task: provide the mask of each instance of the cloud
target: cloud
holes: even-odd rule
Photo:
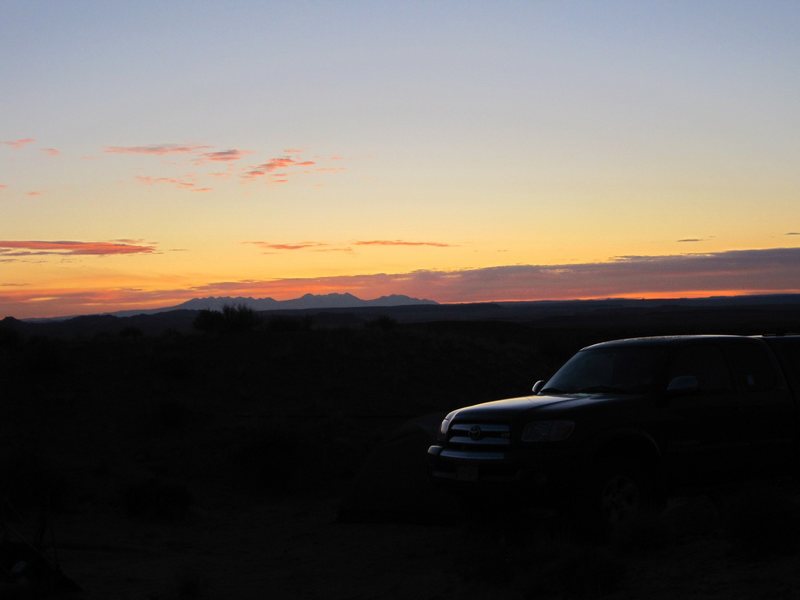
[[[239,160],[245,156],[252,153],[252,151],[248,151],[236,149],[230,149],[226,150],[203,153],[200,158],[196,162],[200,163],[208,161],[215,162],[230,162]]]
[[[800,236],[800,232],[788,232],[784,235],[791,236]]]
[[[262,241],[250,241],[243,243],[255,245],[264,250],[288,250],[286,251],[301,250],[311,248],[316,248],[328,245],[320,242],[308,241],[293,243],[273,243]]]
[[[307,293],[350,292],[363,297],[369,297],[397,293],[430,298],[443,302],[474,302],[512,300],[543,300],[620,297],[676,297],[701,295],[800,292],[800,247],[659,256],[637,256],[619,257],[606,262],[559,265],[512,265],[452,271],[423,270],[405,273],[286,279],[267,281],[218,282],[195,288],[198,293],[217,295],[244,295],[288,298]]]
[[[156,252],[155,245],[138,243],[134,244],[116,241],[110,242],[51,241],[30,240],[26,241],[14,241],[6,240],[0,242],[0,257],[38,256],[45,255],[67,256],[84,255],[94,255],[145,254]]]
[[[158,145],[136,146],[110,146],[105,148],[103,152],[117,154],[134,154],[157,155],[180,154],[188,154],[211,148],[207,145],[175,144],[156,144]]]
[[[274,183],[284,183],[288,182],[288,174],[286,170],[292,168],[314,166],[316,163],[310,160],[296,160],[290,156],[287,155],[279,157],[274,157],[261,164],[252,167],[242,175],[246,179],[253,179],[269,175],[271,175],[270,181]]]
[[[677,242],[682,243],[693,243],[705,241],[704,239],[700,238],[683,238],[685,239],[681,239],[677,240]]]
[[[43,147],[42,152],[48,155],[53,157],[58,156],[61,154],[60,150],[50,147],[48,148],[44,148]]]
[[[387,273],[292,279],[221,281],[188,287],[154,290],[100,287],[82,290],[37,289],[25,288],[4,290],[0,297],[0,313],[20,317],[65,315],[173,305],[193,297],[215,295],[293,298],[309,293],[349,292],[366,299],[391,294],[404,294],[447,302],[478,302],[512,300],[546,300],[621,297],[645,298],[751,294],[756,293],[800,293],[800,248],[775,248],[769,249],[671,255],[619,257],[606,262],[559,265],[511,265],[451,271],[424,270],[391,274]],[[101,242],[0,242],[0,250],[17,249],[58,253],[53,247],[40,247],[36,244],[54,245],[64,253],[116,253]],[[142,246],[140,250],[126,249],[124,253],[155,251],[153,246]]]
[[[27,196],[34,197],[41,196],[43,192],[39,191],[30,191],[26,193]]]
[[[174,186],[187,191],[196,192],[208,192],[213,190],[213,188],[207,187],[198,187],[197,184],[189,179],[183,179],[164,177],[136,176],[136,179],[140,182],[146,185],[166,184]]]
[[[368,241],[357,241],[353,244],[361,246],[416,246],[439,247],[453,247],[452,244],[437,242],[425,242],[397,240],[370,240]]]
[[[5,184],[0,184],[0,190],[6,189],[9,187]]]
[[[22,139],[11,140],[0,142],[1,143],[9,146],[15,149],[20,149],[27,145],[35,142],[35,138],[20,138]]]

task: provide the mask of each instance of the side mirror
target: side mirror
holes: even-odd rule
[[[544,386],[546,382],[545,380],[537,380],[533,386],[531,391],[535,394],[538,394]]]
[[[669,382],[667,389],[667,393],[688,393],[696,391],[699,389],[699,383],[697,378],[693,375],[680,375],[672,378]]]

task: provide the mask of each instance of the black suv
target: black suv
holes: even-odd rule
[[[628,518],[647,503],[658,503],[670,491],[687,486],[707,485],[757,476],[793,473],[797,464],[798,430],[797,386],[800,369],[800,336],[754,337],[712,335],[639,338],[603,342],[580,350],[550,380],[536,382],[533,395],[484,403],[454,410],[443,420],[437,442],[427,450],[432,477],[468,488],[493,488],[510,485],[526,492],[531,500],[572,504],[610,524]]]

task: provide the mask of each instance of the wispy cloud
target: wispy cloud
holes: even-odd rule
[[[2,144],[12,147],[14,149],[20,149],[27,145],[35,142],[36,140],[33,138],[22,138],[20,139],[3,141]]]
[[[0,190],[7,189],[8,186],[5,184],[0,184]]]
[[[50,148],[44,148],[43,147],[42,152],[48,155],[53,157],[58,156],[62,153],[56,148],[48,147]]]
[[[199,159],[195,162],[201,163],[209,161],[214,162],[230,162],[240,160],[245,156],[253,152],[249,151],[237,149],[227,149],[229,150],[216,151],[203,153]]]
[[[800,232],[788,232],[784,235],[791,236],[800,236]]]
[[[365,299],[394,293],[429,298],[443,302],[463,302],[624,297],[669,297],[800,292],[800,248],[774,248],[768,249],[656,256],[621,257],[607,262],[560,265],[516,265],[452,271],[418,271],[403,273],[267,280],[218,281],[192,287],[152,290],[100,287],[78,291],[53,289],[11,288],[0,293],[0,314],[22,317],[63,315],[171,305],[201,295],[220,295],[292,298],[308,293],[350,292]],[[93,244],[77,242],[12,242],[34,252],[33,244]],[[0,248],[8,249],[7,242],[0,242]],[[144,252],[153,252],[153,247],[145,247]]]
[[[218,282],[195,288],[204,294],[269,296],[285,298],[309,292],[320,293],[348,291],[363,297],[400,293],[447,302],[468,302],[502,300],[533,300],[618,297],[672,297],[723,294],[800,292],[800,248],[776,248],[761,250],[748,250],[663,256],[635,256],[621,257],[605,262],[561,265],[517,265],[450,271],[435,271],[429,270],[392,274],[378,274],[262,281]]]
[[[705,241],[704,239],[700,238],[683,238],[685,239],[681,239],[677,240],[677,242],[682,243],[695,243]]]
[[[243,243],[254,245],[265,250],[288,250],[286,251],[301,250],[311,248],[316,248],[328,245],[323,242],[307,241],[292,243],[275,243],[263,241],[249,241]]]
[[[443,247],[452,247],[455,245],[440,242],[420,241],[392,240],[369,240],[367,241],[357,241],[353,244],[360,246],[412,246]]]
[[[39,191],[30,191],[26,193],[27,196],[34,197],[41,196],[43,192]]]
[[[107,146],[103,152],[115,154],[134,154],[157,155],[180,154],[189,154],[211,148],[207,145],[187,144],[155,144],[157,145],[135,146]]]
[[[153,185],[162,184],[171,185],[184,190],[194,192],[209,192],[213,190],[213,188],[207,187],[198,187],[196,183],[190,179],[183,179],[164,177],[137,176],[136,180],[146,185]]]
[[[7,257],[53,255],[67,256],[84,255],[95,255],[146,254],[155,252],[156,248],[154,244],[130,243],[125,243],[117,241],[105,242],[57,241],[25,240],[21,241],[15,240],[0,240],[0,256]]]
[[[316,165],[316,162],[311,160],[297,160],[288,155],[278,157],[274,157],[261,164],[251,167],[242,175],[246,179],[255,179],[266,176],[269,176],[270,181],[274,183],[287,183],[289,177],[288,170],[300,167],[310,167]]]

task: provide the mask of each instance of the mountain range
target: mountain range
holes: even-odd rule
[[[414,305],[434,305],[439,303],[432,300],[414,298],[404,295],[393,295],[383,296],[370,300],[363,300],[349,293],[331,293],[322,295],[306,294],[298,298],[282,301],[271,298],[233,297],[213,297],[195,298],[175,306],[144,310],[129,310],[110,313],[114,316],[124,317],[142,314],[154,314],[162,312],[177,310],[220,310],[225,306],[244,306],[257,311],[278,310],[377,307],[409,306]]]

